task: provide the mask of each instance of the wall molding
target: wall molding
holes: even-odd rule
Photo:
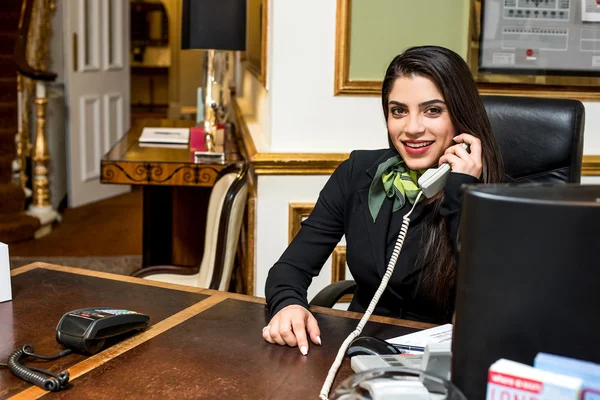
[[[232,102],[238,125],[238,132],[243,144],[243,149],[248,160],[252,164],[255,175],[331,175],[338,165],[349,157],[349,153],[287,153],[265,152],[258,152],[242,111],[235,98]]]
[[[381,91],[382,81],[352,81],[349,76],[350,42],[351,1],[352,0],[337,0],[336,21],[335,61],[334,88],[334,95],[366,95],[370,96],[381,95]]]
[[[332,254],[331,277],[331,283],[341,281],[346,279],[346,246],[337,246],[334,250]]]
[[[600,155],[584,155],[582,163],[582,176],[600,176]]]
[[[269,0],[263,0],[261,4],[261,48],[260,61],[258,65],[250,61],[250,58],[246,56],[246,60],[244,61],[243,66],[257,78],[265,89],[267,86],[267,65],[268,27],[268,6]]]
[[[299,231],[301,227],[301,222],[310,215],[314,207],[315,203],[304,203],[290,202],[288,210],[288,245],[292,241],[295,236]]]

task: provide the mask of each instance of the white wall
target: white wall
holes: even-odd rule
[[[274,11],[270,23],[273,34],[269,45],[273,47],[269,92],[271,99],[271,149],[276,152],[347,152],[359,148],[376,148],[387,147],[386,131],[379,97],[350,97],[333,95],[334,80],[336,0],[306,0],[299,2],[284,0],[271,0],[269,6]]]
[[[586,119],[584,141],[584,155],[600,155],[600,102],[584,102],[586,114]]]
[[[238,84],[237,102],[241,110],[258,152],[267,152],[271,151],[271,115],[269,94],[256,77],[247,70],[241,71],[242,77],[241,84]]]

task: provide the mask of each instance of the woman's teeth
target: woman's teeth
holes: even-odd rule
[[[432,144],[434,142],[427,142],[411,143],[405,142],[404,144],[408,147],[414,148],[418,148],[428,146]]]

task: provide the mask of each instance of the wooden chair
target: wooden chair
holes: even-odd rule
[[[210,194],[207,217],[204,252],[200,266],[196,268],[162,265],[143,268],[135,272],[132,276],[158,281],[219,290],[228,290],[232,275],[237,246],[240,236],[248,189],[247,176],[249,166],[245,163],[238,163],[230,166],[221,171]]]

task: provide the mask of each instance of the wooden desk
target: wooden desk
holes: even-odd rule
[[[209,195],[219,172],[228,165],[241,159],[235,139],[232,134],[226,134],[224,146],[216,151],[224,151],[226,159],[225,163],[193,163],[193,154],[187,148],[144,147],[139,144],[138,140],[144,126],[153,127],[194,127],[194,121],[166,120],[144,120],[132,128],[101,160],[101,183],[140,185],[143,189],[143,266],[158,265],[172,265],[195,266],[199,265],[204,247],[204,232]]]
[[[169,284],[98,272],[36,263],[12,271],[13,302],[0,303],[0,360],[6,360],[13,350],[26,343],[32,344],[38,354],[56,354],[61,348],[55,340],[55,327],[63,314],[77,308],[100,306],[131,309],[150,315],[151,328],[89,357],[73,354],[59,360],[41,364],[30,360],[25,363],[58,372],[69,368],[71,387],[63,392],[49,393],[16,378],[6,369],[0,369],[0,400],[8,397],[21,398],[133,399],[142,398],[205,399],[209,398],[238,399],[311,399],[316,398],[340,344],[356,326],[360,314],[320,308],[313,309],[322,331],[323,346],[311,345],[308,357],[302,356],[297,349],[268,344],[262,339],[261,329],[269,321],[263,299],[248,296]],[[432,325],[388,318],[374,317],[366,326],[364,334],[388,337],[409,333]],[[352,373],[347,359],[343,364],[334,387]]]

